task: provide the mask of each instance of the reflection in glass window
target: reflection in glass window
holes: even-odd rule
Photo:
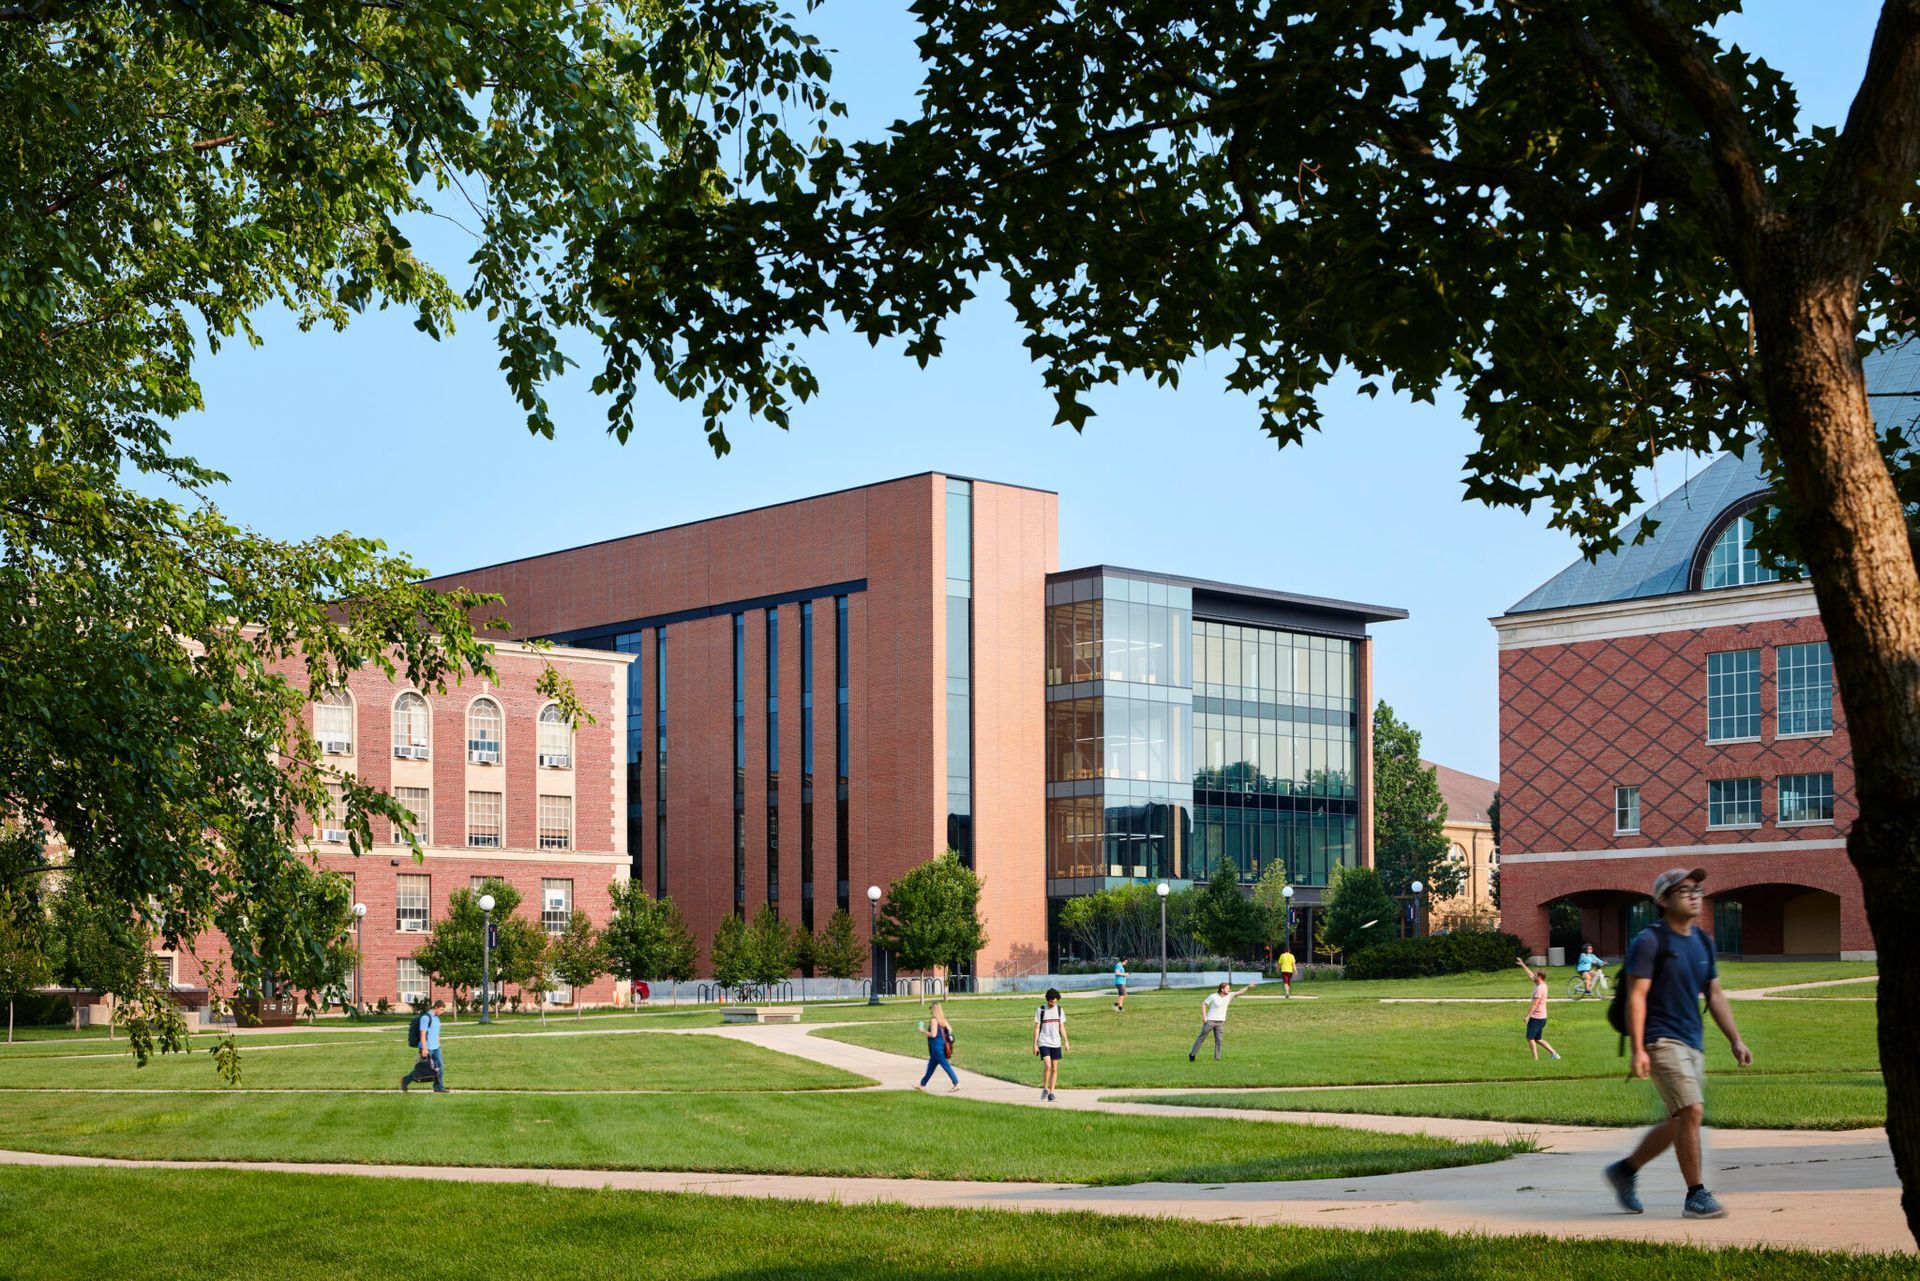
[[[1757,778],[1709,781],[1709,805],[1708,826],[1712,828],[1760,825],[1762,820],[1761,807],[1761,780]]]
[[[1760,738],[1761,731],[1760,680],[1760,651],[1756,649],[1715,653],[1707,655],[1708,719],[1707,741],[1712,742]]]
[[[429,759],[430,723],[428,704],[418,692],[409,691],[400,695],[395,702],[392,735],[392,746],[395,757],[410,759]]]
[[[1779,823],[1834,822],[1834,779],[1831,773],[1780,776],[1779,781]]]
[[[1777,651],[1777,733],[1781,735],[1828,733],[1833,729],[1833,682],[1830,649],[1825,641],[1779,647]]]
[[[1710,551],[1702,577],[1702,589],[1713,589],[1779,581],[1779,572],[1761,565],[1758,551],[1751,545],[1755,527],[1750,516],[1743,515],[1728,523],[1716,539]]]

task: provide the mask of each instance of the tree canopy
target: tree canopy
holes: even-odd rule
[[[1421,732],[1397,718],[1391,707],[1381,700],[1373,711],[1374,861],[1390,894],[1407,894],[1413,882],[1420,881],[1435,901],[1457,894],[1464,883],[1467,868],[1452,856],[1452,845],[1443,832],[1448,813],[1437,779],[1437,770],[1421,761]]]
[[[979,914],[980,880],[973,870],[965,866],[950,848],[933,859],[914,868],[890,884],[878,918],[877,938],[904,969],[920,970],[966,963],[986,945],[987,939]]]
[[[1377,869],[1343,866],[1334,868],[1320,915],[1325,942],[1329,947],[1344,952],[1369,944],[1398,937],[1401,904],[1390,895]]]
[[[814,935],[810,952],[812,965],[823,977],[844,980],[857,976],[867,963],[868,949],[857,937],[852,916],[844,909],[837,908],[826,924]]]

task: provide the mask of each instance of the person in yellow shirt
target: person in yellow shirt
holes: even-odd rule
[[[1291,993],[1291,987],[1296,967],[1296,959],[1290,950],[1283,950],[1278,960],[1278,965],[1285,997],[1290,999]]]

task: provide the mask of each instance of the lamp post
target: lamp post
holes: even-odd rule
[[[1171,887],[1163,880],[1156,887],[1155,892],[1159,900],[1160,910],[1160,975],[1159,988],[1164,991],[1167,986],[1167,902]]]
[[[879,949],[877,937],[877,905],[883,891],[876,885],[868,887],[867,894],[870,906],[870,968],[872,977],[868,1005],[880,1005],[881,1001],[879,992],[880,978]]]
[[[1413,906],[1413,936],[1418,937],[1420,933],[1421,920],[1420,903],[1420,896],[1426,887],[1421,880],[1414,880],[1410,886],[1414,901]]]
[[[1290,884],[1282,887],[1282,893],[1285,911],[1285,935],[1284,950],[1291,951],[1291,939],[1294,928],[1293,901],[1295,890]]]
[[[364,957],[361,948],[362,923],[368,909],[363,902],[354,902],[352,909],[354,920],[354,939],[356,954],[356,968],[354,990],[355,1013],[357,1017],[364,1002],[363,977]]]
[[[496,902],[491,894],[483,894],[478,901],[483,911],[483,983],[481,1024],[490,1024],[490,989],[491,955],[493,940],[493,928],[491,924],[491,914]]]

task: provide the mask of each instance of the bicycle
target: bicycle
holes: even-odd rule
[[[1610,986],[1604,970],[1592,971],[1594,978],[1592,990],[1588,990],[1582,975],[1577,973],[1569,980],[1568,999],[1577,1001],[1591,997],[1599,998],[1610,994]]]

